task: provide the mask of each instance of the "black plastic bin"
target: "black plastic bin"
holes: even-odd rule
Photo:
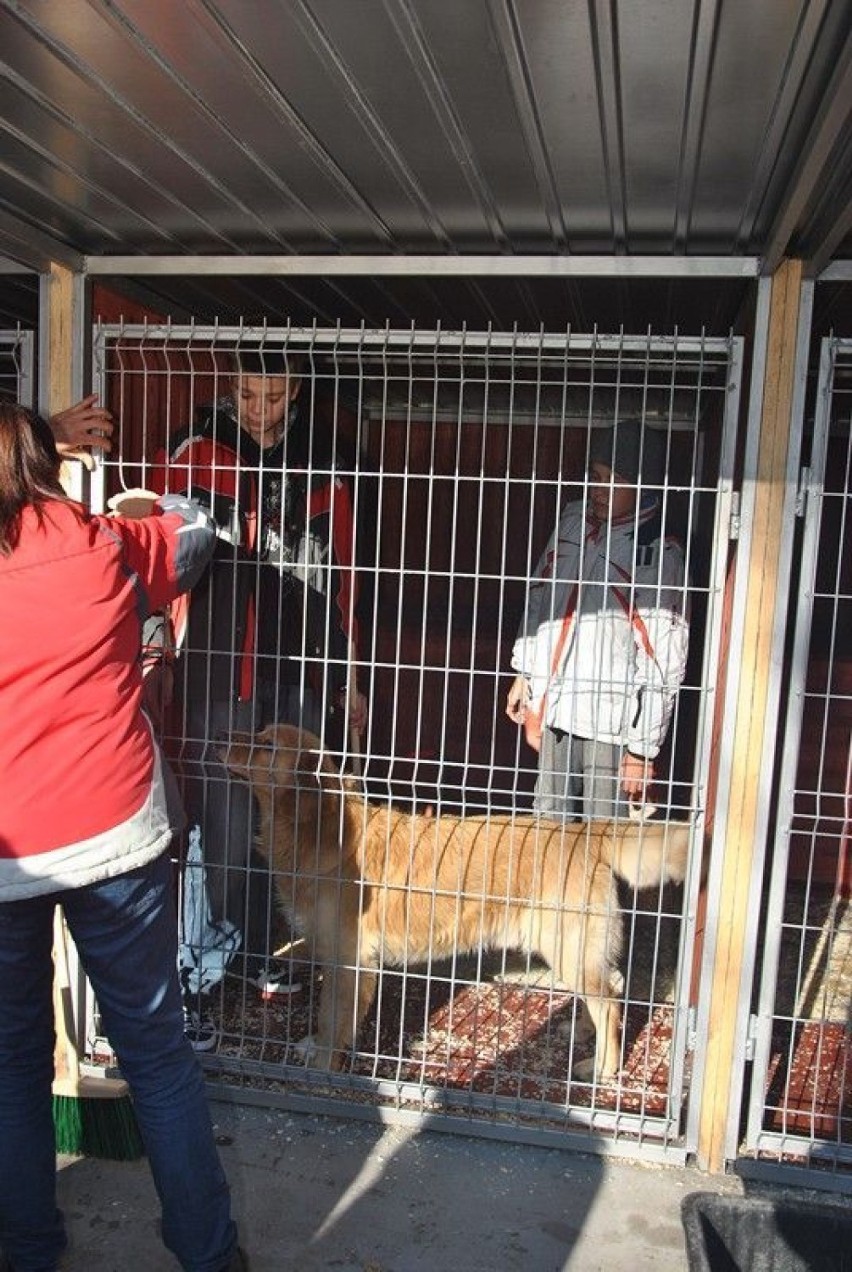
[[[722,1196],[710,1193],[692,1193],[682,1200],[682,1217],[690,1272],[852,1272],[852,1211],[840,1205]]]

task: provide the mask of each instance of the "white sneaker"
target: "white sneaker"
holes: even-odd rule
[[[255,985],[264,999],[289,996],[300,991],[302,986],[290,962],[272,959],[246,975],[249,982]]]
[[[184,1024],[184,1032],[195,1052],[206,1052],[215,1048],[219,1040],[219,1028],[205,998],[197,994],[189,998],[184,998],[183,1008]]]

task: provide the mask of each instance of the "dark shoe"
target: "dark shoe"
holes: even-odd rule
[[[265,962],[247,966],[246,979],[258,989],[263,999],[289,996],[301,990],[302,986],[291,963],[285,960],[270,959]]]
[[[207,999],[200,994],[184,998],[183,1008],[184,1024],[184,1032],[194,1050],[198,1052],[206,1052],[215,1048],[219,1038],[219,1029]]]
[[[244,1252],[239,1247],[223,1272],[250,1272],[248,1260]]]

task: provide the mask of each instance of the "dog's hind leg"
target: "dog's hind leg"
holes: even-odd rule
[[[559,978],[569,991],[582,998],[594,1027],[595,1041],[595,1056],[577,1061],[572,1068],[573,1076],[581,1082],[597,1077],[598,1081],[608,1081],[615,1077],[620,1067],[621,1029],[621,1011],[618,988],[621,977],[614,964],[619,944],[618,929],[612,927],[612,917],[600,904],[595,912],[571,915],[564,912],[543,929],[549,933],[555,950]]]
[[[344,954],[336,965],[325,963],[323,970],[323,978],[318,1017],[318,1030],[310,1062],[314,1067],[335,1070],[341,1067],[344,1057],[355,1045],[360,1027],[375,994],[377,974],[374,970],[356,967],[354,950],[351,959]]]
[[[594,1076],[601,1082],[611,1081],[616,1075],[620,1067],[621,1027],[621,1012],[619,1004],[614,1000],[609,987],[602,985],[595,989],[586,986],[583,993],[584,1001],[595,1027],[595,1057],[579,1061],[573,1068],[573,1076],[580,1081],[590,1080]]]

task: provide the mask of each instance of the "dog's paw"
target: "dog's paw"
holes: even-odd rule
[[[594,1047],[596,1036],[595,1026],[586,1012],[578,1010],[575,1016],[567,1016],[559,1020],[556,1029],[557,1037],[564,1041],[570,1041],[574,1048],[581,1048]]]
[[[306,1067],[324,1071],[332,1071],[340,1067],[340,1054],[327,1045],[322,1045],[316,1036],[309,1035],[294,1044],[294,1052],[296,1056]]]
[[[314,1067],[314,1060],[319,1051],[316,1039],[314,1035],[308,1035],[295,1043],[293,1049],[295,1057],[307,1067]]]
[[[571,1075],[572,1080],[582,1083],[595,1083],[599,1086],[612,1086],[618,1081],[618,1073],[597,1073],[596,1068],[596,1057],[592,1056],[576,1062],[572,1067]]]
[[[578,1082],[593,1082],[595,1075],[595,1060],[593,1056],[588,1058],[579,1060],[572,1066],[571,1077]]]

